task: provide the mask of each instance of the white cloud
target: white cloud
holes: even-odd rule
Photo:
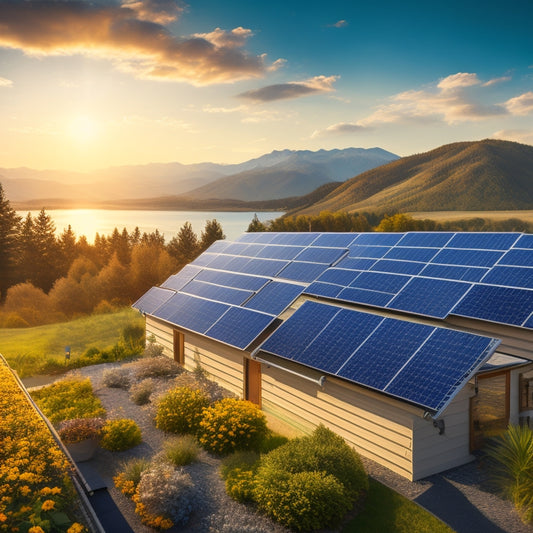
[[[13,81],[2,77],[0,77],[0,87],[12,87],[13,85]]]
[[[438,83],[437,87],[445,91],[454,90],[459,88],[472,86],[480,83],[476,73],[458,73],[444,78]]]
[[[340,20],[339,20],[335,23],[330,25],[330,27],[340,28],[348,26],[348,22],[346,20],[342,19]]]
[[[331,135],[335,135],[350,134],[359,133],[368,129],[360,124],[343,122],[341,123],[333,124],[322,130],[317,130],[312,133],[311,138],[318,138]]]
[[[523,130],[518,129],[514,130],[500,130],[496,132],[492,135],[492,138],[504,140],[513,141],[525,144],[529,144],[533,145],[533,130]]]
[[[524,116],[533,113],[533,91],[531,91],[510,99],[504,104],[507,110],[513,115],[517,115]]]

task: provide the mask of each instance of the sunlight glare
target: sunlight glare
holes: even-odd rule
[[[71,122],[69,128],[69,133],[72,138],[79,142],[84,143],[90,142],[97,137],[99,130],[97,122],[87,115],[77,115]]]

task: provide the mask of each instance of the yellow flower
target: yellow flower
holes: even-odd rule
[[[55,502],[52,500],[45,500],[42,505],[41,508],[43,511],[48,511],[54,509],[55,505]]]
[[[28,531],[28,533],[45,533],[43,529],[39,526],[32,526]]]
[[[86,531],[86,529],[83,525],[76,522],[72,524],[67,531],[67,533],[82,533]]]
[[[7,516],[3,513],[0,512],[0,522],[5,522],[7,520]]]

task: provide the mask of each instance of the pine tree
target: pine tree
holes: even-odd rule
[[[31,265],[32,269],[31,281],[36,286],[41,288],[47,293],[53,285],[55,280],[59,278],[60,250],[55,234],[55,226],[51,218],[43,208],[33,222],[33,235],[35,246],[36,262]]]
[[[78,255],[78,250],[76,240],[76,236],[72,229],[71,225],[69,224],[60,235],[58,239],[58,244],[60,252],[60,258],[59,273],[62,277],[66,275],[71,265]]]
[[[15,272],[17,245],[17,239],[19,228],[20,218],[12,208],[4,193],[2,185],[0,182],[0,298],[5,297],[7,289],[15,279]]]
[[[215,219],[207,221],[201,235],[199,247],[201,252],[205,251],[212,244],[216,241],[219,240],[225,239],[226,237],[223,232],[221,224]]]
[[[184,265],[195,259],[200,252],[198,239],[192,228],[191,222],[185,222],[178,232],[177,236],[173,237],[167,246],[167,250],[170,255],[175,258],[179,265]]]
[[[267,231],[267,229],[265,225],[260,221],[256,213],[254,216],[247,229],[247,232],[262,232]]]

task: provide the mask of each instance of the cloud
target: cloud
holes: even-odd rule
[[[495,78],[486,82],[482,84],[482,87],[487,87],[500,83],[510,81],[512,78],[509,76],[503,76],[505,77]]]
[[[184,81],[196,85],[229,82],[263,76],[272,67],[267,65],[265,55],[250,55],[243,48],[252,32],[240,27],[230,31],[217,29],[213,32],[201,35],[186,37],[176,36],[159,22],[177,16],[182,8],[178,3],[172,12],[173,1],[165,0],[144,0],[130,2],[121,6],[80,1],[58,0],[50,2],[42,2],[38,0],[16,0],[8,2],[0,2],[0,47],[22,50],[26,54],[40,56],[83,55],[108,59],[120,70],[145,79]]]
[[[533,130],[523,130],[517,129],[515,130],[502,130],[495,132],[492,136],[492,138],[513,141],[533,145]]]
[[[135,11],[138,19],[141,20],[149,21],[160,24],[167,24],[176,20],[186,7],[178,0],[127,0],[121,5]]]
[[[341,123],[334,124],[329,126],[323,130],[316,130],[311,136],[311,138],[317,138],[331,135],[335,135],[350,134],[359,133],[368,129],[361,125],[354,123],[341,122]]]
[[[348,26],[348,22],[346,20],[342,19],[335,23],[328,26],[331,27],[340,28]]]
[[[282,84],[277,84],[247,91],[238,95],[238,97],[261,103],[284,99],[290,99],[320,93],[324,93],[334,91],[333,85],[339,76],[317,76],[306,81],[300,82],[290,82]]]
[[[13,81],[2,77],[0,77],[0,87],[12,87],[13,85]]]
[[[531,91],[510,99],[504,104],[507,110],[513,115],[517,115],[524,116],[533,113],[533,92]]]
[[[458,74],[451,75],[443,79],[438,83],[437,87],[443,91],[452,91],[463,87],[467,87],[480,84],[480,81],[475,73],[456,73]]]

